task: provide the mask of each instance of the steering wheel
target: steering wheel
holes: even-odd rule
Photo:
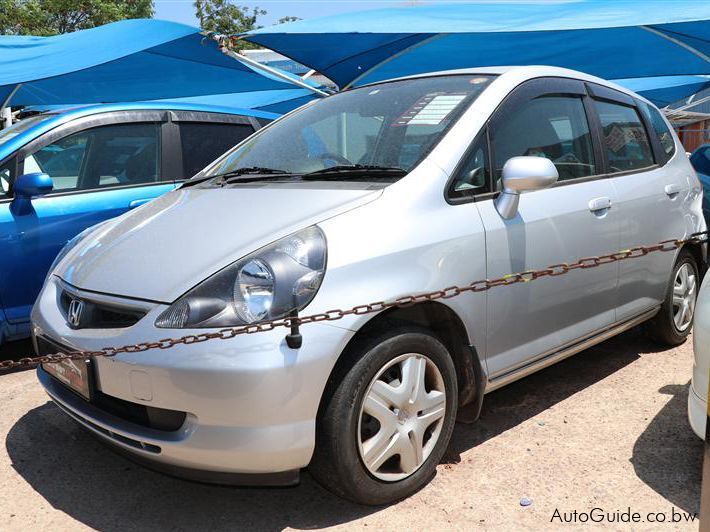
[[[351,161],[344,157],[340,155],[328,152],[322,153],[317,156],[324,163],[332,161],[336,163],[334,164],[327,165],[324,167],[328,168],[330,166],[351,166],[355,165]]]

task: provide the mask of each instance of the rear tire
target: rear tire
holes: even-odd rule
[[[314,457],[309,468],[316,480],[335,494],[360,504],[378,505],[391,503],[413,494],[430,481],[448,445],[453,431],[458,403],[457,376],[452,357],[441,341],[425,330],[410,328],[392,331],[369,340],[344,355],[348,357],[332,377],[321,408]]]
[[[647,333],[652,340],[662,345],[669,346],[676,346],[684,343],[692,328],[696,301],[700,281],[698,267],[692,253],[682,249],[674,266],[665,299],[658,313],[647,324]]]

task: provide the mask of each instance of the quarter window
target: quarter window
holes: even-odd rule
[[[115,186],[123,186],[154,182],[158,180],[160,155],[159,124],[121,124],[98,127],[70,135],[38,150],[27,157],[24,162],[24,173],[37,172],[47,173],[54,182],[54,191],[84,190]]]
[[[675,151],[675,142],[672,134],[666,122],[656,108],[643,102],[639,102],[639,107],[649,120],[652,126],[662,148],[668,160],[672,157]]]
[[[4,164],[0,166],[0,198],[6,197],[9,193],[10,184],[14,177],[14,172],[15,160],[16,159],[12,158]]]
[[[451,197],[464,197],[487,191],[488,187],[489,177],[488,149],[485,133],[475,142],[467,155],[463,165],[459,170],[450,190]]]
[[[224,153],[253,133],[253,127],[246,125],[218,123],[179,122],[183,164],[183,176],[188,179],[196,174]]]
[[[555,165],[561,181],[591,176],[597,173],[590,131],[582,98],[577,96],[543,96],[525,103],[522,107],[507,115],[494,131],[493,146],[495,161],[496,177],[500,180],[502,169],[507,160],[515,156],[533,156],[549,158]],[[500,182],[496,185],[500,189]]]
[[[634,108],[619,104],[595,100],[594,103],[601,122],[603,141],[609,164],[610,169],[612,173],[642,169],[653,165],[654,161],[646,131],[637,112]]]

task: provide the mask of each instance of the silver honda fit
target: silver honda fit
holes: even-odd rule
[[[701,186],[675,134],[654,106],[619,86],[576,72],[548,66],[451,71],[388,81],[345,91],[294,111],[238,145],[176,191],[80,235],[62,251],[33,310],[33,331],[38,351],[94,349],[183,336],[387,300],[685,236],[704,229]],[[690,245],[674,253],[662,253],[408,307],[248,335],[39,368],[39,380],[60,408],[108,443],[153,467],[198,480],[248,484],[294,484],[305,466],[330,490],[359,503],[384,504],[412,494],[432,477],[450,439],[458,412],[473,420],[479,413],[484,394],[646,320],[653,339],[672,345],[684,341],[693,320],[694,284],[704,266],[706,249]]]

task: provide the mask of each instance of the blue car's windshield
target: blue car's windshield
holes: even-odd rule
[[[26,118],[16,123],[10,127],[2,130],[0,130],[0,144],[2,144],[17,136],[31,128],[53,117],[53,115],[45,114],[41,114]]]
[[[330,96],[281,119],[250,138],[228,153],[196,178],[258,171],[279,174],[302,175],[347,169],[387,169],[400,171],[399,177],[412,170],[427,154],[476,97],[490,84],[494,76],[475,74],[458,74],[408,79],[361,87]]]

